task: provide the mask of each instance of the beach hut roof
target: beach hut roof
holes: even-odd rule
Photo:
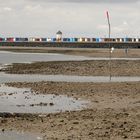
[[[56,34],[61,34],[63,33],[59,30]]]

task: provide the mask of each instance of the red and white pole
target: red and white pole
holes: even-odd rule
[[[108,33],[109,41],[108,39],[109,47],[109,60],[110,58],[109,65],[109,72],[110,82],[112,77],[111,72],[111,51],[112,53],[110,41],[111,35],[111,26],[110,21],[109,12],[107,10],[106,13],[108,23],[108,27],[109,29]]]

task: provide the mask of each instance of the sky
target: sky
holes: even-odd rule
[[[108,25],[106,15],[106,11],[109,11],[111,26],[111,37],[140,37],[140,0],[0,0],[0,36],[5,37],[55,37],[58,30],[61,30],[63,33],[63,37],[108,37]]]

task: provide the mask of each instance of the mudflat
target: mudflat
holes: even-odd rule
[[[26,131],[36,133],[42,134],[43,138],[48,140],[59,139],[64,139],[101,140],[116,140],[127,139],[131,140],[136,139],[140,139],[140,94],[140,82],[111,83],[74,83],[52,82],[39,82],[37,83],[9,83],[8,86],[21,87],[29,87],[37,93],[48,94],[62,95],[66,95],[77,99],[81,98],[89,101],[87,108],[80,111],[74,111],[59,113],[49,114],[45,114],[41,116],[37,115],[29,114],[16,114],[12,116],[8,116],[0,118],[0,129],[14,129]]]
[[[59,82],[47,82],[43,81],[39,82],[7,83],[8,86],[29,88],[37,94],[42,94],[46,95],[49,94],[62,95],[66,95],[72,97],[76,99],[83,99],[89,101],[87,107],[82,110],[78,111],[71,111],[49,114],[12,114],[0,113],[0,129],[3,130],[21,130],[41,134],[44,140],[121,140],[125,139],[130,140],[140,140],[140,82],[124,82],[92,83],[81,83]],[[15,64],[5,69],[4,71],[10,73],[20,73],[29,74],[33,73],[46,74],[58,74],[81,75],[109,75],[109,61],[103,60],[98,61],[94,60],[95,61],[81,61],[75,62],[71,61],[67,62],[39,62],[31,64]],[[124,60],[112,60],[112,73],[116,76],[139,76],[140,67],[139,60],[132,61]]]
[[[28,64],[15,64],[11,65],[2,71],[9,73],[16,74],[44,74],[51,75],[55,74],[68,75],[75,75],[94,76],[108,76],[110,73],[110,61],[108,60],[88,60],[84,61],[67,61],[43,62],[39,62]],[[112,60],[111,63],[111,72],[112,76],[140,76],[140,60]]]

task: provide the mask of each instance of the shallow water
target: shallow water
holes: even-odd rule
[[[95,57],[87,57],[81,56],[67,55],[51,53],[17,53],[4,51],[0,51],[0,64],[4,64],[21,63],[26,63],[40,61],[67,61],[74,60],[72,61],[88,60],[109,60],[109,58]],[[140,60],[140,58],[112,58],[112,60]]]
[[[62,54],[46,53],[18,53],[8,52],[0,51],[0,64],[5,64],[20,63],[26,63],[40,61],[67,61],[72,60],[76,61],[81,60],[90,60],[93,58],[81,56],[64,55]]]
[[[30,91],[30,89],[22,88],[6,87],[8,86],[2,85],[1,84],[0,91],[0,112],[17,113],[51,113],[69,111],[76,110],[80,110],[85,107],[86,107],[88,102],[86,101],[81,100],[77,100],[73,98],[61,95],[60,96],[52,95],[45,95],[37,94],[33,92]]]
[[[22,132],[10,131],[6,131],[4,132],[0,132],[0,140],[38,140],[39,138],[39,137],[26,133]],[[43,140],[41,137],[40,140],[42,139]]]
[[[31,74],[10,74],[0,73],[0,85],[1,83],[14,82],[33,82],[46,81],[63,82],[110,82],[110,80],[109,76],[79,76],[63,75],[47,75]],[[140,81],[140,77],[139,76],[135,77],[125,76],[122,76],[118,77],[112,77],[111,82],[124,82],[131,81],[129,82],[134,81]]]

